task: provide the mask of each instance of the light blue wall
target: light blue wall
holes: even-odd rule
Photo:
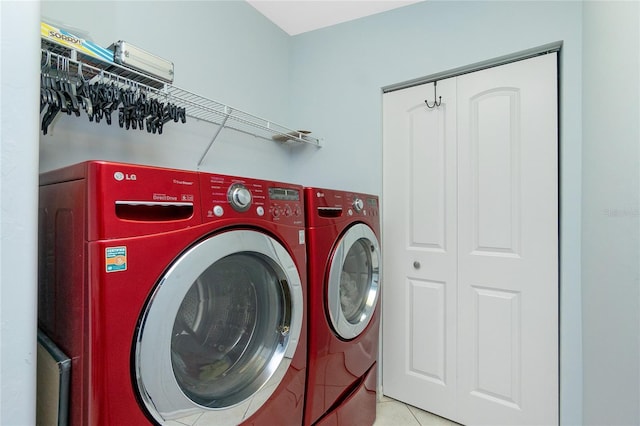
[[[639,279],[640,237],[640,8],[639,2],[586,2],[584,6],[583,95],[583,234],[582,249],[584,360],[584,425],[640,425],[640,302]]]
[[[327,140],[322,151],[310,153],[299,162],[299,179],[304,181],[321,176],[324,183],[334,186],[345,185],[343,177],[348,177],[350,187],[375,192],[380,190],[380,174],[370,172],[381,170],[381,88],[386,86],[557,41],[564,41],[563,59],[565,63],[564,69],[572,76],[562,95],[570,96],[568,111],[572,111],[568,120],[575,134],[579,135],[581,4],[577,2],[429,1],[293,37],[292,64],[293,122],[309,128]],[[326,173],[327,159],[331,159],[333,173]]]
[[[292,97],[294,104],[291,121],[326,138],[322,150],[302,149],[295,154],[295,180],[303,183],[378,193],[381,189],[381,87],[394,84],[558,41],[564,42],[560,56],[561,140],[561,289],[561,423],[581,425],[582,371],[580,271],[581,133],[582,84],[581,80],[582,2],[471,1],[428,1],[385,13],[304,34],[294,37],[292,56]]]
[[[564,41],[560,57],[561,91],[561,424],[582,424],[582,316],[585,322],[585,423],[611,422],[607,416],[619,410],[616,421],[638,424],[638,306],[637,281],[638,219],[638,135],[637,30],[640,19],[636,2],[609,8],[610,2],[478,2],[431,1],[294,37],[288,36],[243,2],[42,2],[42,15],[87,31],[96,43],[107,45],[121,38],[176,62],[176,85],[295,128],[309,129],[324,139],[324,148],[299,147],[288,149],[226,132],[206,159],[204,169],[379,193],[381,186],[381,87],[557,41]],[[35,289],[31,237],[15,243],[5,237],[5,226],[20,227],[28,234],[36,231],[31,218],[18,212],[33,201],[33,193],[16,209],[16,194],[7,192],[7,172],[21,170],[20,183],[33,180],[38,168],[37,159],[22,157],[38,144],[36,136],[23,136],[19,130],[7,131],[6,120],[29,120],[24,114],[8,115],[4,107],[2,114],[2,346],[2,425],[10,417],[32,425],[31,404],[14,402],[33,393],[33,326],[6,320],[5,302],[21,308],[22,315],[33,316]],[[192,168],[216,129],[198,122],[169,129],[165,138],[141,135],[75,118],[61,117],[48,136],[40,136],[40,170],[46,170],[90,157]],[[33,84],[30,74],[37,71],[36,63],[6,61],[7,43],[24,43],[25,27],[37,26],[36,3],[25,14],[2,1],[2,90],[4,103],[7,84]],[[24,382],[6,381],[5,364],[10,362],[16,377],[25,377]],[[612,97],[626,108],[608,109],[598,105]],[[605,217],[605,209],[630,212],[632,217]],[[635,49],[635,71],[625,62]],[[4,256],[8,250],[22,256],[23,262]],[[581,274],[586,275],[584,300],[580,289]],[[585,161],[582,165],[582,137],[585,131]],[[5,143],[8,139],[24,141],[25,146]],[[625,353],[624,358],[612,358],[613,352]]]
[[[38,165],[37,130],[39,87],[38,49],[40,44],[38,31],[39,7],[38,2],[18,2],[0,1],[0,38],[2,59],[0,65],[0,287],[0,425],[35,425],[36,364],[37,246],[37,193]]]
[[[154,2],[92,1],[88,2],[66,1],[42,1],[42,20],[78,30],[79,35],[86,35],[99,45],[107,46],[119,40],[124,40],[175,63],[175,86],[287,126],[289,108],[289,77],[290,37],[244,1],[164,1]],[[215,125],[189,120],[187,124],[167,123],[163,135],[150,135],[146,132],[121,130],[116,124],[109,126],[103,121],[99,124],[90,123],[84,114],[79,118],[62,114],[47,136],[41,136],[41,172],[87,159],[103,159],[193,169],[217,129]],[[219,172],[280,180],[289,178],[290,150],[271,142],[224,129],[207,156],[202,168]]]

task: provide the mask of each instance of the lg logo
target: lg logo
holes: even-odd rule
[[[126,174],[118,171],[114,173],[114,179],[117,181],[129,180],[130,181],[135,181],[137,178],[135,174]]]

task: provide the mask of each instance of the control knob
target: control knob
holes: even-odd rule
[[[239,183],[235,183],[230,186],[227,195],[228,200],[233,209],[239,212],[243,212],[248,210],[251,205],[252,200],[252,196],[250,191],[243,185]]]
[[[359,213],[363,210],[364,206],[362,199],[356,197],[353,203],[354,210],[358,213]]]

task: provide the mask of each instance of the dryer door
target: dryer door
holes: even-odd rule
[[[328,277],[327,296],[328,310],[331,323],[334,329],[341,338],[348,340],[355,338],[366,328],[373,316],[379,294],[380,264],[380,254],[379,243],[373,231],[367,225],[360,223],[349,228],[339,241],[334,252]]]
[[[135,371],[140,397],[152,415],[159,423],[205,412],[219,424],[238,424],[258,410],[274,391],[286,372],[296,349],[303,321],[303,296],[300,277],[293,259],[281,244],[265,234],[248,230],[234,230],[213,236],[190,248],[175,262],[161,279],[144,312],[137,333],[135,353]]]

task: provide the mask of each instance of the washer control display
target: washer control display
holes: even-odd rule
[[[271,200],[292,201],[300,201],[300,194],[298,190],[286,188],[271,187],[269,190],[269,197]]]

